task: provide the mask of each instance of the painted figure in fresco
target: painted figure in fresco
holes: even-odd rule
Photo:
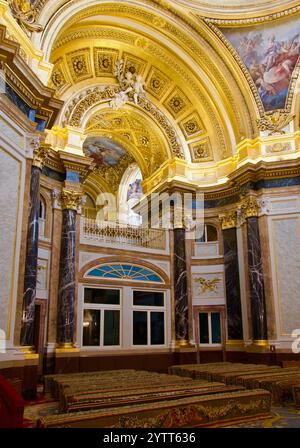
[[[276,27],[273,26],[268,29],[262,29],[258,26],[249,31],[244,31],[224,32],[235,46],[243,61],[247,67],[256,86],[266,111],[284,108],[289,86],[293,71],[300,55],[300,45],[299,18],[290,23],[282,23]]]

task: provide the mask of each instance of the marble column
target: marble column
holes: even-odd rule
[[[251,300],[252,332],[252,336],[253,342],[259,345],[266,345],[268,337],[267,320],[265,295],[264,278],[262,255],[258,216],[258,206],[255,200],[250,198],[243,204],[242,209],[247,222],[247,234],[248,256],[248,261],[249,281]]]
[[[189,341],[189,323],[188,300],[187,270],[186,263],[186,250],[185,243],[186,233],[184,228],[175,228],[173,232],[174,234],[174,284],[175,306],[175,331],[176,343],[180,346],[188,345]]]
[[[32,143],[34,152],[33,164],[31,170],[30,191],[27,236],[24,281],[22,317],[20,342],[21,346],[31,348],[34,343],[35,317],[35,307],[36,291],[37,275],[38,253],[39,225],[40,191],[40,179],[42,168],[50,149],[49,145],[44,144],[40,145],[39,139],[33,139]]]
[[[38,253],[39,221],[40,195],[40,181],[41,169],[36,166],[32,166],[30,188],[30,201],[28,219],[27,242],[24,281],[23,305],[21,335],[21,346],[26,346],[31,347],[34,343],[34,331],[35,309],[37,275]]]
[[[229,341],[243,341],[243,330],[242,313],[241,300],[240,283],[237,240],[236,219],[236,213],[232,213],[232,221],[231,226],[226,219],[222,219],[223,239],[223,246],[225,270],[226,298],[227,316],[228,338]]]
[[[62,232],[61,241],[60,264],[59,286],[58,293],[57,320],[57,342],[59,346],[71,346],[74,342],[75,316],[75,302],[76,280],[76,271],[75,267],[76,259],[76,226],[77,208],[79,207],[82,197],[82,192],[74,190],[63,190],[62,195]]]

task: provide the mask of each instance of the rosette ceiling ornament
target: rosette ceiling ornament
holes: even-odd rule
[[[27,35],[30,36],[32,32],[40,32],[44,29],[41,25],[36,22],[37,18],[37,10],[35,7],[36,1],[34,0],[31,1],[27,0],[8,0],[9,5],[12,13],[14,17]]]
[[[110,107],[114,110],[118,110],[122,107],[129,101],[133,101],[137,106],[141,99],[145,97],[145,88],[144,90],[145,83],[141,75],[138,74],[129,70],[124,74],[125,61],[121,59],[116,62],[114,73],[118,80],[120,85],[120,90],[116,93],[114,98],[110,101]]]

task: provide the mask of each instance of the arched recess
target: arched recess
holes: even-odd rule
[[[163,112],[153,105],[149,99],[145,98],[139,105],[128,103],[123,107],[121,112],[116,113],[116,116],[123,111],[127,111],[133,115],[138,115],[144,120],[148,121],[148,125],[159,137],[165,149],[166,157],[170,159],[174,157],[190,159],[187,149],[183,150],[184,138],[181,131],[175,128]],[[97,87],[90,89],[84,94],[82,92],[71,98],[65,106],[61,114],[59,125],[67,125],[82,130],[87,131],[87,126],[93,115],[105,109],[110,110],[109,105],[114,93],[117,89],[113,86],[109,86],[104,89]]]
[[[211,127],[218,137],[220,146],[225,145],[228,156],[234,152],[236,143],[245,137],[253,137],[256,110],[249,90],[244,84],[240,90],[236,72],[231,72],[232,66],[214,52],[213,46],[219,44],[216,39],[212,39],[204,25],[196,22],[171,7],[165,8],[155,2],[104,2],[100,3],[92,0],[84,3],[79,1],[74,4],[66,4],[53,16],[49,13],[40,16],[41,21],[47,23],[44,33],[40,38],[39,47],[46,52],[48,61],[55,40],[62,31],[62,21],[66,26],[73,25],[79,17],[91,17],[94,13],[94,19],[103,24],[105,20],[120,28],[124,27],[132,32],[134,30],[139,32],[141,38],[136,43],[142,51],[156,50],[157,55],[162,53],[158,46],[171,49],[174,55],[186,65],[184,84],[190,88],[194,85],[198,97],[198,101],[210,115]],[[194,79],[189,83],[187,76]],[[176,72],[176,64],[171,65]]]
[[[156,171],[165,161],[175,157],[171,147],[177,148],[177,137],[174,130],[168,127],[169,139],[154,118],[149,116],[145,111],[141,110],[136,106],[127,103],[120,111],[113,111],[106,102],[100,104],[92,105],[83,116],[79,126],[83,130],[85,137],[96,136],[104,136],[113,139],[125,148],[133,157],[139,166],[143,174],[144,178]],[[167,125],[163,119],[163,125]]]
[[[86,282],[87,280],[86,273],[92,269],[98,266],[117,263],[119,264],[125,263],[140,266],[151,270],[159,276],[163,281],[164,286],[169,287],[170,285],[170,280],[164,270],[150,262],[131,256],[127,256],[120,255],[116,256],[112,256],[101,258],[96,259],[88,263],[82,267],[79,273],[79,282]]]

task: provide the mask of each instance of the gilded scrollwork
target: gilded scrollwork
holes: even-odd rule
[[[26,34],[30,36],[32,32],[41,32],[43,28],[41,25],[36,22],[37,16],[37,12],[35,8],[35,2],[30,1],[26,0],[8,0],[9,5],[11,10],[14,17],[17,21]]]
[[[272,113],[266,114],[261,118],[257,120],[257,124],[260,131],[268,131],[269,135],[284,134],[285,132],[284,127],[285,129],[294,118],[296,114],[291,114],[285,111],[278,110]]]

